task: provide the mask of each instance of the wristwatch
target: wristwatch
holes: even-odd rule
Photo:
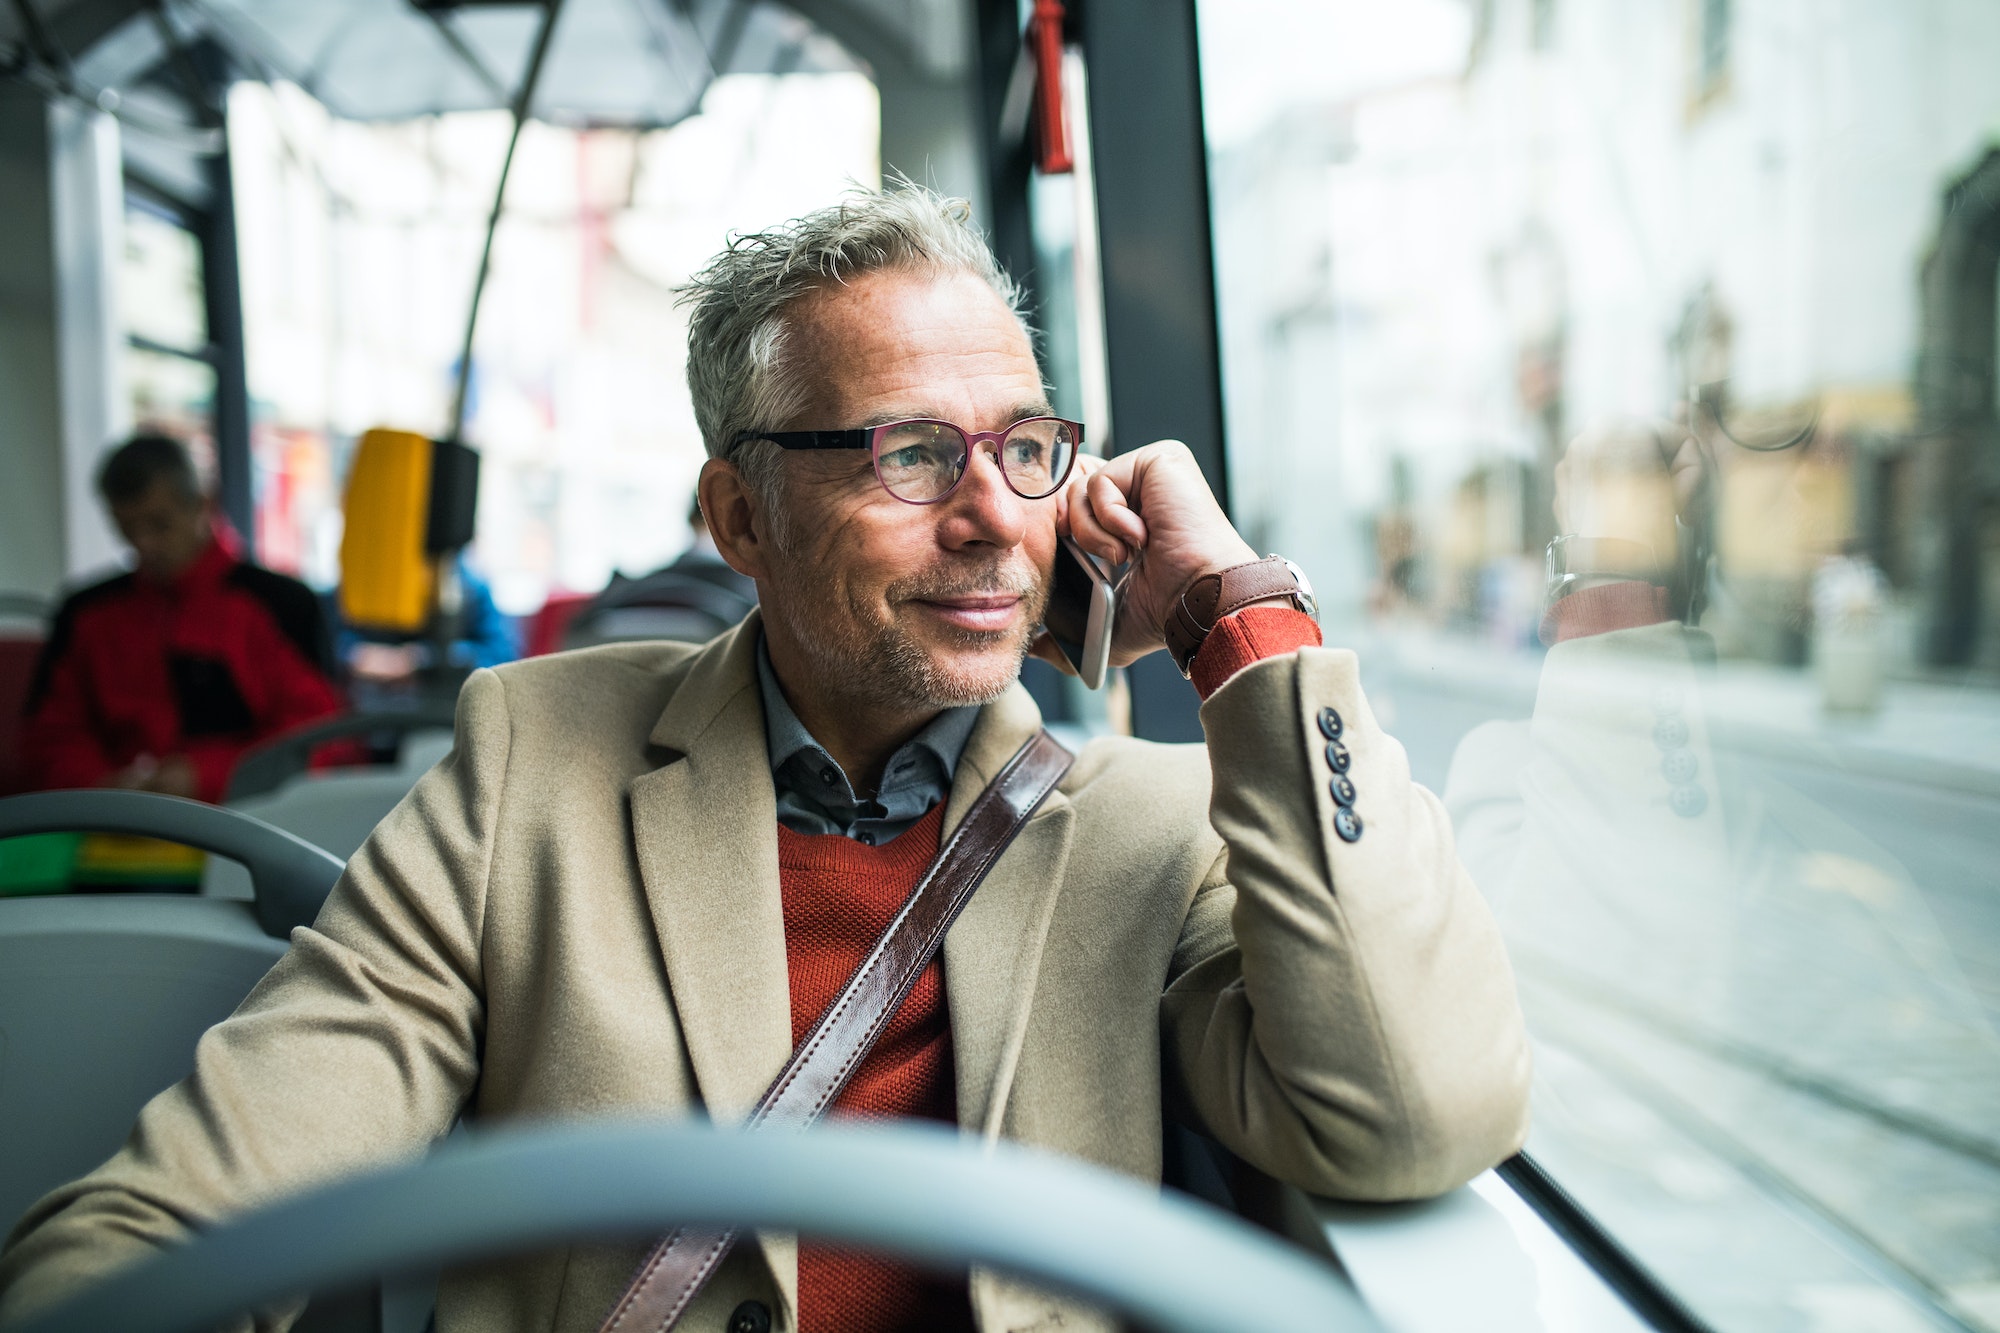
[[[1629,580],[1659,584],[1665,583],[1661,568],[1651,547],[1644,543],[1620,539],[1562,535],[1549,542],[1545,557],[1545,610],[1573,591],[1586,578]]]
[[[1184,678],[1190,675],[1194,657],[1218,620],[1255,602],[1281,596],[1288,597],[1299,610],[1318,622],[1318,605],[1305,571],[1282,556],[1272,556],[1195,578],[1176,603],[1163,628],[1167,650]]]

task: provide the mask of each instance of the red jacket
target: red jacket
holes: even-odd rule
[[[331,649],[318,599],[304,584],[240,560],[227,535],[220,535],[168,586],[128,573],[81,590],[64,601],[39,661],[24,710],[23,753],[29,782],[40,789],[95,786],[144,753],[162,759],[184,753],[193,765],[201,798],[219,802],[231,770],[243,750],[282,731],[340,710],[343,702],[329,676]]]

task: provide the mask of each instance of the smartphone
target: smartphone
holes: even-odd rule
[[[1044,618],[1044,628],[1086,687],[1095,690],[1105,682],[1121,580],[1105,570],[1102,564],[1065,535],[1060,537],[1055,562],[1053,585]]]

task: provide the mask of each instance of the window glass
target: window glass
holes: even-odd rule
[[[879,108],[874,85],[857,69],[825,68],[840,52],[815,46],[817,67],[790,74],[728,74],[712,80],[696,115],[661,131],[583,130],[531,121],[521,138],[482,303],[464,435],[482,453],[476,558],[503,612],[532,614],[552,592],[596,593],[617,570],[636,577],[660,567],[690,544],[689,509],[703,451],[684,381],[686,314],[673,293],[730,235],[773,225],[879,181]],[[469,295],[510,122],[503,112],[460,113],[386,124],[343,121],[294,85],[244,83],[233,87],[229,109],[253,415],[260,549],[268,561],[328,587],[338,578],[340,485],[355,438],[377,425],[436,435],[447,429]]]
[[[118,317],[123,332],[120,375],[131,419],[138,427],[165,430],[189,442],[205,469],[212,464],[212,423],[215,374],[207,359],[208,336],[200,241],[175,210],[157,204],[141,190],[129,186],[122,239],[123,251],[117,286]]]
[[[1506,932],[1538,1056],[1531,1151],[1702,1316],[1721,1329],[2000,1328],[2000,723],[2000,430],[1995,397],[2000,208],[2000,9],[1984,0],[1867,0],[1810,12],[1786,0],[1247,0],[1199,7],[1231,473],[1238,521],[1254,544],[1305,563],[1321,593],[1329,642],[1359,647],[1374,708],[1451,811],[1460,852]]]
[[[158,345],[199,355],[208,340],[199,239],[183,223],[135,195],[128,196],[118,297],[120,316],[127,332]]]

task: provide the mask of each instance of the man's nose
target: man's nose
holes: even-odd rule
[[[1025,534],[1031,502],[1023,500],[1008,484],[1000,465],[998,446],[991,441],[980,441],[973,446],[966,461],[966,472],[944,506],[942,539],[953,548],[983,543],[1007,550],[1019,544]]]

